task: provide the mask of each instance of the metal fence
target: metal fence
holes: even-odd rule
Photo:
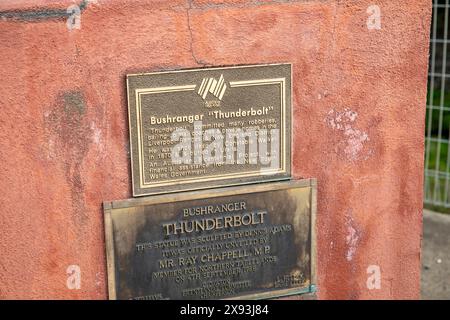
[[[424,200],[425,204],[446,208],[450,208],[450,154],[449,150],[450,130],[450,63],[448,46],[449,40],[449,20],[450,0],[433,0],[433,15],[431,35],[430,56],[426,121],[425,173],[424,194]]]

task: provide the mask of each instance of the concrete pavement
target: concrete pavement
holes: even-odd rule
[[[422,299],[443,299],[450,300],[450,215],[442,214],[424,210],[422,253],[422,268],[421,291]]]

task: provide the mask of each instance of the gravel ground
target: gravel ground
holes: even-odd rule
[[[446,214],[435,213],[430,211],[424,210],[424,216],[423,225],[424,229],[422,247],[422,268],[421,291],[422,299],[428,300],[431,299],[441,299],[450,300],[450,215]]]

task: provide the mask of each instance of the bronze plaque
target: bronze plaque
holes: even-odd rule
[[[128,75],[127,79],[131,158],[133,185],[133,195],[138,196],[173,192],[287,179],[291,178],[291,64],[262,65],[200,69]]]
[[[220,299],[227,298],[258,299],[313,292],[315,287],[315,236],[316,180],[304,180],[215,189],[211,190],[180,193],[104,203],[108,273],[109,299]]]

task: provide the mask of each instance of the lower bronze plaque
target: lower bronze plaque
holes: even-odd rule
[[[109,285],[109,299],[209,299],[240,298],[251,299],[276,297],[311,292],[315,284],[315,232],[316,182],[312,179],[289,182],[272,183],[166,195],[104,203]]]

